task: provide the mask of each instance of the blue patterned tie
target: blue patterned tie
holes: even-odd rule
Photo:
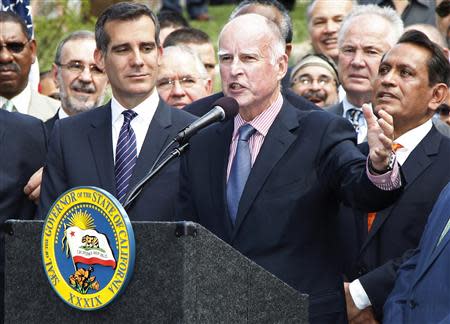
[[[115,173],[116,181],[117,197],[120,202],[123,203],[125,199],[129,183],[137,158],[136,138],[133,130],[130,124],[133,118],[137,117],[137,113],[132,110],[127,110],[122,113],[124,116],[124,121],[120,131],[116,149]]]
[[[352,124],[355,129],[356,132],[359,133],[359,130],[361,126],[360,118],[362,115],[362,111],[355,108],[352,108],[348,110],[346,114],[347,116],[347,118]]]
[[[227,199],[229,214],[232,222],[234,225],[236,218],[240,199],[245,185],[251,169],[251,155],[248,140],[253,135],[256,130],[249,124],[245,124],[239,128],[239,137],[236,150],[236,153],[233,160],[227,185]]]

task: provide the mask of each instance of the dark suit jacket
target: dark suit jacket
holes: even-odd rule
[[[215,101],[224,96],[223,92],[220,92],[198,100],[184,107],[183,111],[184,110],[196,116],[202,116],[211,110]],[[293,92],[292,90],[288,89],[281,91],[285,99],[291,103],[291,105],[298,109],[307,111],[312,110],[319,110],[321,109],[309,101]]]
[[[445,235],[439,245],[437,243],[449,219],[450,203],[450,185],[447,185],[439,197],[430,215],[418,248],[410,259],[403,264],[398,272],[394,288],[384,307],[384,323],[392,324],[403,323],[450,323],[450,282],[449,278],[450,260],[450,231]]]
[[[342,117],[343,115],[343,103],[342,101],[334,105],[332,105],[325,109],[327,111],[335,114]]]
[[[395,272],[403,259],[397,259],[407,250],[416,248],[419,242],[429,214],[440,192],[450,180],[450,140],[442,135],[433,127],[408,157],[402,167],[402,171],[406,181],[406,185],[402,196],[393,204],[377,214],[371,230],[367,235],[367,213],[345,209],[343,217],[354,218],[361,245],[347,274],[350,280],[359,278],[375,310],[380,314],[386,298],[393,286],[395,278]],[[368,149],[367,144],[363,146],[363,152],[367,153]],[[346,232],[351,232],[348,228]]]
[[[209,127],[192,139],[190,150],[182,159],[180,193],[178,218],[198,222],[248,257],[299,291],[310,294],[310,320],[320,323],[333,323],[345,321],[345,306],[342,281],[338,264],[339,257],[336,245],[334,228],[340,199],[366,209],[379,209],[391,202],[399,191],[385,192],[378,189],[368,180],[365,170],[365,158],[356,147],[354,130],[348,122],[324,111],[300,111],[285,100],[281,111],[270,128],[249,176],[239,206],[234,228],[227,213],[226,192],[226,174],[231,138],[234,125],[232,120]]]
[[[115,196],[116,192],[112,143],[111,108],[109,104],[59,121],[55,125],[49,145],[49,151],[43,177],[40,207],[40,216],[44,218],[54,200],[65,191],[76,186],[96,186],[104,189]],[[157,108],[148,130],[130,181],[130,188],[140,180],[148,171],[161,151],[177,133],[181,129],[193,121],[195,117],[185,112],[168,106],[161,100]],[[174,203],[178,189],[179,161],[174,160],[155,178],[145,186],[139,198],[131,206],[127,212],[131,220],[162,220],[169,221],[174,219]]]
[[[44,123],[48,136],[50,136],[53,130],[55,124],[59,119],[59,110],[58,110],[54,116],[46,121]],[[60,109],[62,108],[58,108]]]
[[[44,125],[40,120],[30,116],[18,113],[11,113],[4,110],[0,109],[0,222],[0,322],[2,322],[3,316],[4,268],[4,222],[8,219],[32,219],[35,214],[36,205],[27,198],[23,192],[24,187],[33,173],[39,169],[44,163],[46,151],[46,138]]]

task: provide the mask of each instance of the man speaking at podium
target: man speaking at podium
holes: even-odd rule
[[[378,120],[369,108],[365,107],[365,116],[368,120],[370,153],[367,160],[357,149],[354,131],[350,123],[344,119],[324,111],[302,111],[293,107],[280,93],[280,81],[287,71],[287,59],[284,41],[277,26],[265,17],[248,13],[231,20],[222,30],[219,39],[219,60],[223,92],[238,101],[240,108],[237,117],[224,123],[213,125],[192,138],[190,150],[182,157],[178,218],[198,222],[245,255],[299,291],[310,295],[309,315],[311,323],[346,323],[346,311],[335,230],[339,200],[366,210],[379,209],[395,200],[400,193],[401,181],[398,165],[391,150],[393,132],[392,117],[385,112],[380,112]]]
[[[145,176],[160,152],[177,133],[181,129],[193,121],[194,117],[187,113],[167,106],[158,96],[155,85],[162,50],[159,40],[159,25],[156,17],[150,9],[144,5],[133,3],[118,3],[105,10],[98,19],[95,30],[96,46],[94,57],[97,66],[106,71],[112,89],[113,97],[106,105],[85,113],[58,121],[55,125],[49,144],[49,150],[43,176],[40,206],[40,216],[45,217],[51,205],[60,194],[73,187],[80,186],[96,186],[104,189],[114,195],[123,203],[130,188]],[[174,202],[178,188],[178,174],[179,164],[173,162],[144,188],[141,194],[128,211],[131,220],[173,220],[175,211]]]

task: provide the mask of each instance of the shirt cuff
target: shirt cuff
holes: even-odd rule
[[[356,307],[360,310],[362,310],[372,305],[364,289],[359,280],[360,279],[357,279],[355,280],[349,284],[349,291],[352,298]]]
[[[395,159],[392,170],[381,175],[375,175],[370,172],[368,162],[369,164],[369,156],[366,161],[366,172],[370,181],[377,187],[382,190],[391,191],[397,189],[401,187],[401,183],[400,168],[398,163],[396,157],[394,157]]]

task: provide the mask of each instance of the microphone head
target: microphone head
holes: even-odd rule
[[[236,116],[239,110],[239,105],[237,101],[234,98],[230,97],[221,97],[212,104],[212,107],[218,106],[223,108],[225,113],[225,117],[224,120],[226,120],[235,116]]]

